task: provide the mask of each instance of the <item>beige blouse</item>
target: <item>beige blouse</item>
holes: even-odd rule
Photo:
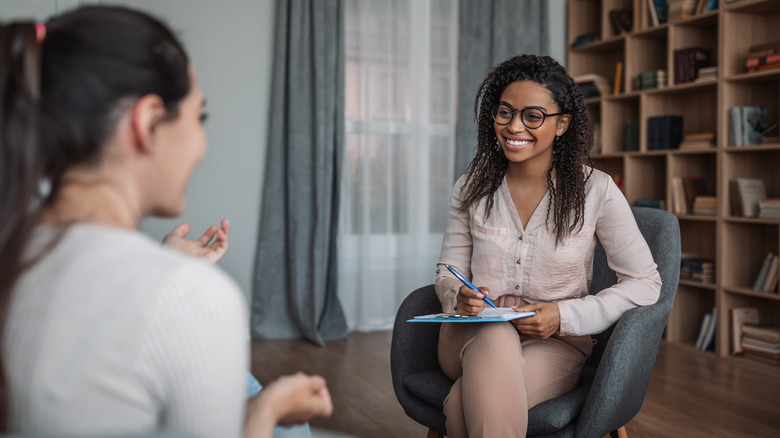
[[[660,293],[661,280],[651,253],[636,223],[627,201],[608,174],[595,169],[586,184],[585,217],[583,228],[574,232],[556,247],[551,212],[548,225],[545,221],[551,193],[545,195],[524,228],[515,208],[505,179],[494,195],[494,203],[489,218],[485,219],[486,197],[473,205],[467,214],[459,211],[465,175],[458,180],[453,188],[435,285],[444,312],[452,313],[456,304],[456,294],[462,283],[445,268],[445,263],[453,266],[478,287],[487,286],[493,299],[508,294],[521,296],[527,302],[555,302],[560,310],[560,335],[583,335],[599,333],[610,326],[626,311],[634,307],[656,303]],[[597,237],[605,249],[609,266],[617,273],[618,283],[591,296],[588,292],[593,273],[592,266]]]

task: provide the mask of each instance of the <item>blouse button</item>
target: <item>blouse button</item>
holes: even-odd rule
[[[521,260],[517,260],[516,262],[517,264],[521,264]]]
[[[516,285],[515,288],[517,290],[519,290],[520,286],[518,285]]]
[[[523,240],[523,236],[521,234],[519,237],[520,242],[521,241]]]
[[[436,269],[436,274],[439,274],[440,273],[440,269]]]

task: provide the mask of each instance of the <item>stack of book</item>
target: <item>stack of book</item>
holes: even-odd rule
[[[658,69],[641,73],[634,77],[633,86],[634,90],[639,90],[656,88],[666,86],[667,82],[665,70]]]
[[[682,150],[709,149],[715,147],[715,136],[714,132],[701,132],[703,133],[689,134],[684,136],[679,148]]]
[[[771,198],[759,200],[759,218],[780,219],[780,198]]]
[[[759,145],[763,143],[764,137],[767,131],[767,108],[759,106],[736,106],[729,109],[729,145],[737,147]]]
[[[754,282],[753,291],[758,292],[771,292],[775,291],[778,283],[778,262],[778,255],[770,252],[765,259]]]
[[[648,150],[654,150],[677,149],[682,141],[683,125],[683,117],[674,115],[663,115],[648,118]]]
[[[590,33],[588,34],[584,34],[579,36],[575,38],[574,43],[573,41],[570,48],[575,48],[586,44],[594,42],[599,40],[600,38],[598,33]]]
[[[585,98],[604,96],[610,95],[612,92],[612,85],[605,77],[595,74],[587,74],[573,77],[574,83],[578,85],[583,94],[584,99]]]
[[[717,80],[718,70],[718,66],[708,66],[699,68],[697,72],[696,79],[693,79],[695,83],[713,81]]]
[[[669,7],[668,14],[670,23],[681,19],[691,17],[695,15],[698,0],[669,0]]]
[[[714,260],[710,259],[686,256],[681,259],[680,279],[707,284],[712,284],[715,280],[715,267]]]
[[[743,353],[742,342],[742,328],[745,324],[758,325],[759,323],[759,317],[758,308],[752,307],[738,307],[730,309],[731,323],[731,355],[739,355]]]
[[[771,70],[780,68],[780,40],[772,42],[756,45],[750,47],[746,61],[745,66],[748,72]]]
[[[701,215],[712,216],[716,215],[717,203],[717,198],[713,196],[696,196],[693,203],[693,214],[697,215]]]
[[[746,324],[742,324],[742,338],[741,342],[745,357],[748,357],[777,365],[780,365],[780,327],[761,327],[756,325]]]

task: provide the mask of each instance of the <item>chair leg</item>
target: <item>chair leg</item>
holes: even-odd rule
[[[609,435],[610,438],[627,438],[627,434],[626,431],[625,426],[624,426],[610,432]]]
[[[432,429],[428,429],[427,438],[442,438],[442,435],[441,435],[436,431]]]

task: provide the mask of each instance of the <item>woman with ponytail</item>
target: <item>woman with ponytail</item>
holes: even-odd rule
[[[582,163],[590,158],[592,131],[582,94],[562,66],[548,56],[521,55],[497,65],[482,81],[474,105],[479,130],[476,154],[468,170],[453,187],[435,287],[444,312],[475,316],[484,309],[486,296],[498,306],[536,314],[504,323],[466,324],[442,324],[439,341],[439,360],[443,371],[455,382],[444,404],[448,437],[523,437],[526,433],[529,408],[574,389],[593,346],[590,335],[605,330],[630,308],[654,303],[659,297],[661,282],[655,263],[624,196],[608,175]],[[605,249],[611,267],[618,273],[619,283],[592,296],[588,294],[597,237]],[[480,289],[479,293],[467,287],[447,270],[449,264]]]
[[[146,14],[123,8],[93,6],[63,14],[46,23],[13,23],[0,25],[0,328],[3,342],[0,357],[0,432],[40,435],[117,435],[172,428],[204,437],[271,436],[276,422],[300,422],[331,412],[330,398],[322,378],[299,375],[279,379],[246,403],[247,319],[243,295],[234,282],[213,264],[160,245],[136,230],[146,216],[172,217],[183,213],[186,184],[206,150],[204,99],[184,49],[165,25]]]

